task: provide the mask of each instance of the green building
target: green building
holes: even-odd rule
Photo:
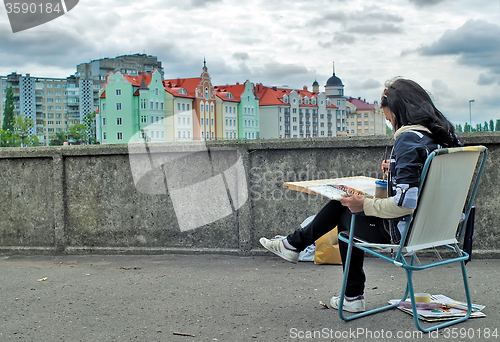
[[[125,75],[120,72],[115,72],[108,75],[104,87],[101,91],[99,104],[100,108],[100,141],[104,144],[116,144],[127,143],[134,140],[146,139],[151,142],[167,141],[165,115],[165,89],[162,83],[161,74],[156,70],[151,73],[134,76]]]

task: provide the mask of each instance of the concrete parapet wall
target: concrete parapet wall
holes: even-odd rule
[[[283,189],[282,182],[362,175],[381,178],[380,162],[392,147],[393,139],[388,137],[342,137],[331,139],[261,140],[154,145],[132,149],[125,145],[77,146],[0,149],[0,249],[4,252],[37,253],[135,253],[204,252],[252,254],[261,252],[258,238],[287,233],[296,228],[306,217],[315,213],[325,202],[324,198]],[[500,222],[498,192],[500,177],[496,156],[500,149],[500,135],[491,132],[461,136],[467,145],[484,145],[489,148],[490,155],[475,203],[477,208],[474,244],[475,255],[500,256]],[[235,174],[238,181],[232,181]]]

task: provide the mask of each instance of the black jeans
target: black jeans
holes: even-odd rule
[[[316,215],[314,219],[305,227],[296,230],[287,236],[288,242],[294,247],[301,251],[314,242],[320,237],[332,230],[337,226],[339,232],[351,229],[350,228],[352,213],[338,201],[331,200]],[[383,219],[376,217],[360,215],[356,215],[355,236],[366,241],[374,243],[390,243],[390,236],[384,227],[387,222]],[[345,296],[352,297],[364,294],[364,286],[366,278],[363,270],[364,252],[357,248],[353,248],[351,258]],[[339,245],[343,268],[345,268],[345,263],[347,251],[347,244],[339,240]]]

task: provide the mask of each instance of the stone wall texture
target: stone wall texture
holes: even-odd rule
[[[214,141],[181,144],[73,146],[29,148],[0,148],[0,251],[7,253],[141,253],[198,252],[231,253],[245,255],[260,253],[259,237],[290,233],[307,217],[315,213],[326,202],[323,198],[285,189],[282,182],[363,175],[381,179],[380,162],[392,147],[393,138],[383,136],[319,139]],[[500,255],[500,205],[499,196],[500,178],[497,155],[500,149],[500,135],[493,133],[462,134],[462,138],[467,145],[485,145],[489,151],[489,157],[475,203],[477,208],[475,225],[474,254],[487,257]]]

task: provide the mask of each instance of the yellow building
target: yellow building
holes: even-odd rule
[[[386,135],[386,121],[384,115],[377,102],[370,104],[360,98],[355,98],[349,97],[346,102],[347,110],[347,131],[349,135]]]

